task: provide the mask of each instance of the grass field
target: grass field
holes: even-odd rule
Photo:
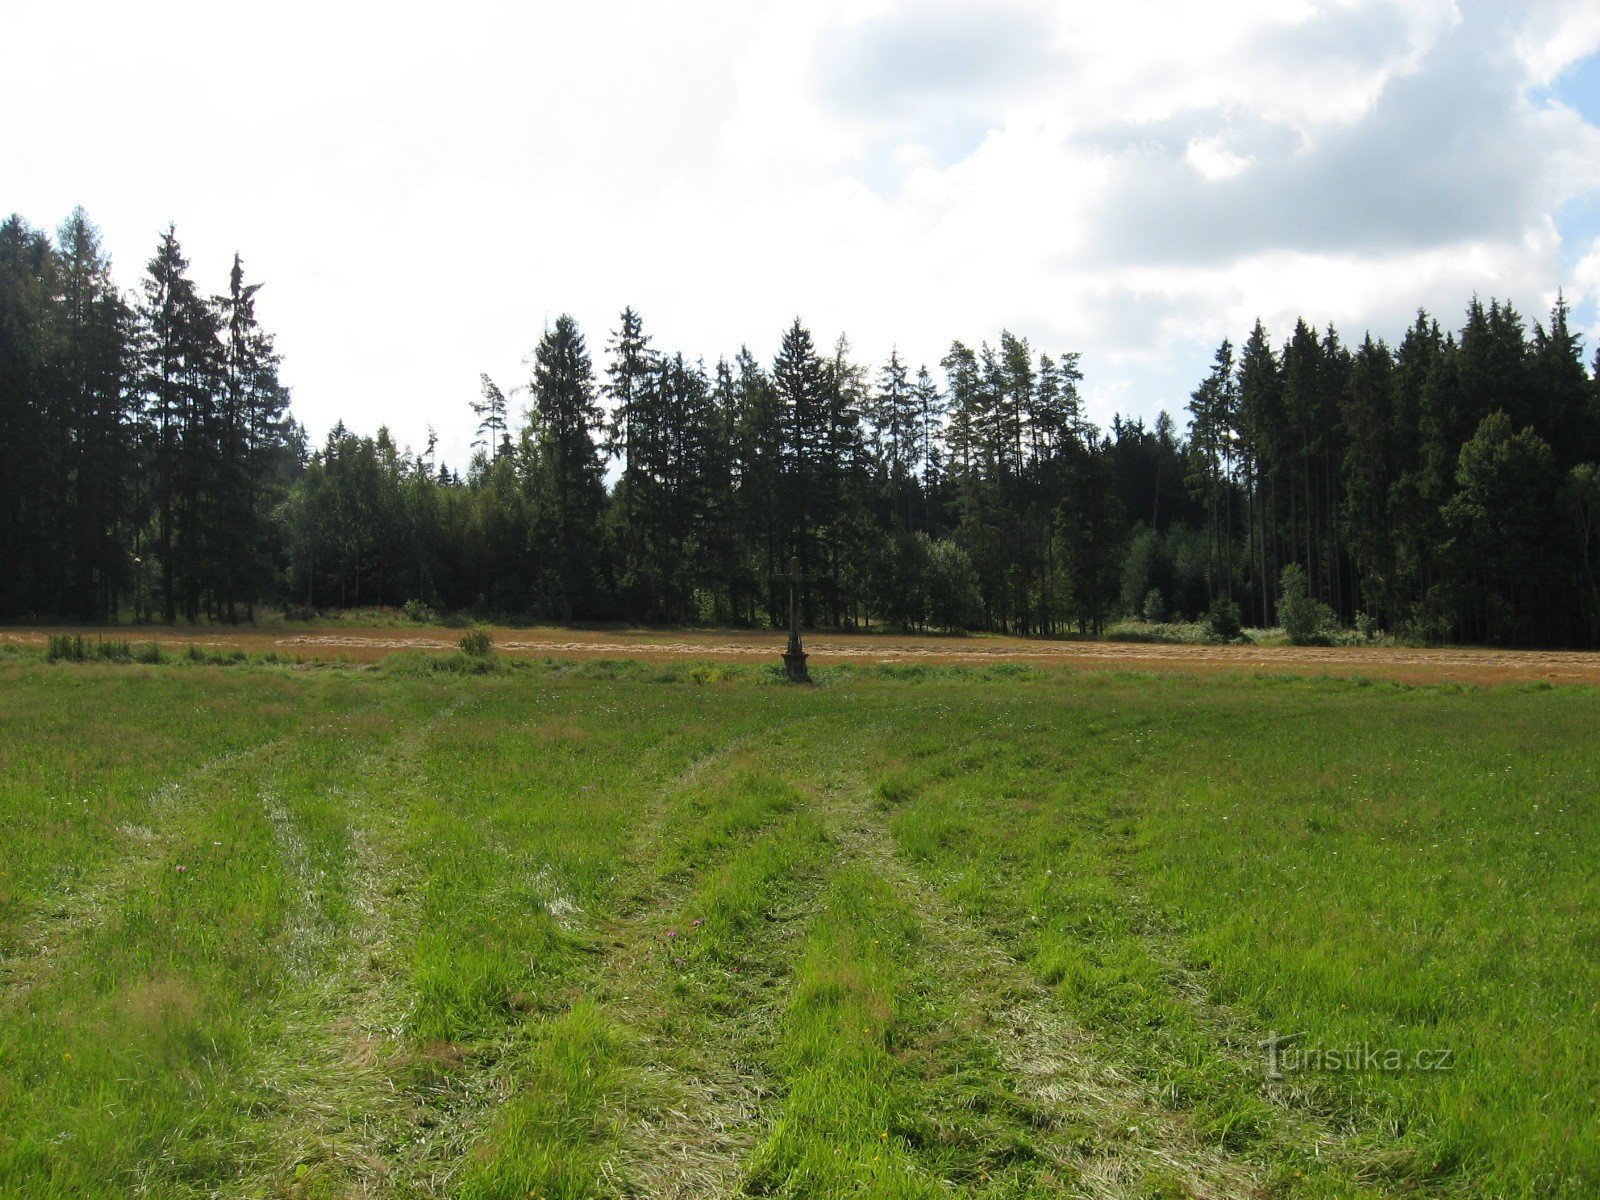
[[[1048,672],[1018,665],[823,667],[816,688],[783,686],[769,668],[720,662],[526,662],[475,675],[460,658],[394,657],[374,666],[55,663],[14,647],[0,656],[0,1195],[36,1197],[671,1196],[1594,1197],[1600,1181],[1600,690],[1536,685],[1419,687],[1332,679]],[[1260,1042],[1294,1034],[1272,1068]]]

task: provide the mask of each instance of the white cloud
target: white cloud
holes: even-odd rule
[[[1218,8],[1171,0],[1104,5],[821,0],[812,4],[608,0],[587,5],[464,4],[425,21],[406,10],[290,5],[253,17],[209,6],[92,7],[69,70],[54,55],[14,55],[0,90],[7,111],[34,114],[0,131],[10,207],[51,225],[80,201],[104,227],[122,281],[132,285],[160,227],[174,219],[203,284],[217,288],[235,247],[266,285],[261,308],[279,331],[298,411],[319,434],[338,416],[365,430],[384,420],[414,444],[435,424],[450,456],[464,456],[478,371],[512,382],[544,324],[562,310],[577,315],[598,358],[618,308],[635,304],[659,343],[714,358],[747,342],[764,357],[797,312],[826,344],[844,329],[861,356],[936,361],[953,336],[976,341],[1009,325],[1047,352],[1081,349],[1096,405],[1179,409],[1221,335],[1241,336],[1258,313],[1281,332],[1294,315],[1395,335],[1418,302],[1452,320],[1472,292],[1509,296],[1532,315],[1564,284],[1572,296],[1600,296],[1598,249],[1567,272],[1553,213],[1600,181],[1600,134],[1572,111],[1529,95],[1600,44],[1593,3],[1253,2]],[[7,18],[16,46],[53,43],[59,19],[36,6]]]
[[[1239,155],[1231,149],[1226,138],[1220,134],[1193,138],[1189,143],[1184,158],[1202,178],[1209,182],[1218,182],[1233,178],[1244,172],[1255,161],[1253,156]]]

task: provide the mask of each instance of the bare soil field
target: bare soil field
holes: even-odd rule
[[[1014,662],[1046,669],[1168,671],[1196,674],[1319,674],[1366,677],[1412,683],[1459,682],[1481,684],[1535,682],[1600,684],[1600,653],[1467,648],[1418,648],[1381,645],[1326,647],[1160,644],[1028,639],[988,635],[965,637],[817,634],[805,639],[814,665],[873,664],[979,665]],[[285,655],[313,661],[346,660],[369,663],[399,652],[447,652],[455,649],[460,633],[437,627],[307,626],[259,627],[31,627],[0,630],[0,643],[43,645],[51,634],[71,633],[157,642],[180,651],[187,645]],[[785,647],[783,632],[741,630],[494,628],[493,645],[504,655],[533,658],[636,658],[649,661],[700,660],[774,662]]]

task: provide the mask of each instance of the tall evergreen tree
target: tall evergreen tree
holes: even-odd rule
[[[1393,360],[1386,345],[1367,336],[1355,355],[1343,401],[1342,418],[1347,439],[1343,469],[1346,519],[1351,532],[1351,550],[1359,581],[1358,589],[1364,611],[1391,616],[1398,608],[1393,532],[1390,525],[1390,495],[1398,477],[1391,432],[1396,389]]]
[[[59,610],[62,603],[59,511],[61,469],[51,451],[60,444],[65,423],[53,381],[50,321],[57,268],[56,257],[47,237],[13,214],[0,227],[0,464],[0,553],[7,565],[0,573],[0,616],[13,618]]]
[[[563,620],[592,619],[604,615],[600,526],[605,498],[602,459],[595,437],[604,420],[596,400],[591,360],[575,320],[564,313],[543,336],[534,354],[529,435],[535,549],[539,568],[538,601],[543,610]]]
[[[217,399],[221,369],[217,314],[198,294],[173,228],[168,226],[148,266],[139,313],[141,346],[139,382],[146,412],[150,499],[155,514],[153,550],[159,565],[162,616],[170,624],[181,610],[191,622],[200,615],[207,552],[220,536],[202,499],[218,468]]]
[[[61,548],[68,573],[62,609],[84,619],[96,619],[115,612],[128,572],[124,544],[129,516],[128,485],[132,470],[130,392],[127,365],[131,315],[110,279],[110,263],[101,250],[99,233],[79,207],[62,226],[57,236],[60,298],[54,348],[56,385],[61,391],[59,446],[56,457],[62,490],[58,498],[64,538]]]
[[[828,485],[830,393],[826,366],[817,353],[811,333],[797,317],[784,335],[772,369],[771,382],[781,414],[783,437],[783,469],[779,504],[783,537],[800,561],[802,572],[808,575],[826,566],[826,555],[819,545]],[[813,624],[812,589],[808,584],[803,590],[804,620]],[[780,550],[775,567],[787,560]]]
[[[239,604],[253,621],[257,604],[271,587],[279,551],[271,514],[281,500],[286,471],[293,457],[288,411],[289,393],[279,380],[280,359],[273,336],[262,328],[256,314],[256,296],[262,284],[245,282],[241,256],[235,254],[230,272],[228,293],[216,300],[223,331],[222,376],[218,425],[218,468],[211,508],[217,515],[217,587],[229,621],[237,620]]]
[[[487,373],[480,373],[480,399],[471,403],[472,410],[479,422],[475,431],[476,439],[473,443],[474,448],[483,448],[489,457],[497,459],[511,451],[509,431],[509,402],[506,394]]]

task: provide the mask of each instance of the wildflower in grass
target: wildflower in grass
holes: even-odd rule
[[[665,932],[665,937],[669,939],[676,939],[679,935],[678,931],[674,929],[670,929]]]
[[[702,926],[706,923],[704,918],[695,918],[692,923],[693,927],[697,928]]]
[[[187,869],[186,865],[182,864],[177,864],[175,868],[177,873],[186,873]]]

